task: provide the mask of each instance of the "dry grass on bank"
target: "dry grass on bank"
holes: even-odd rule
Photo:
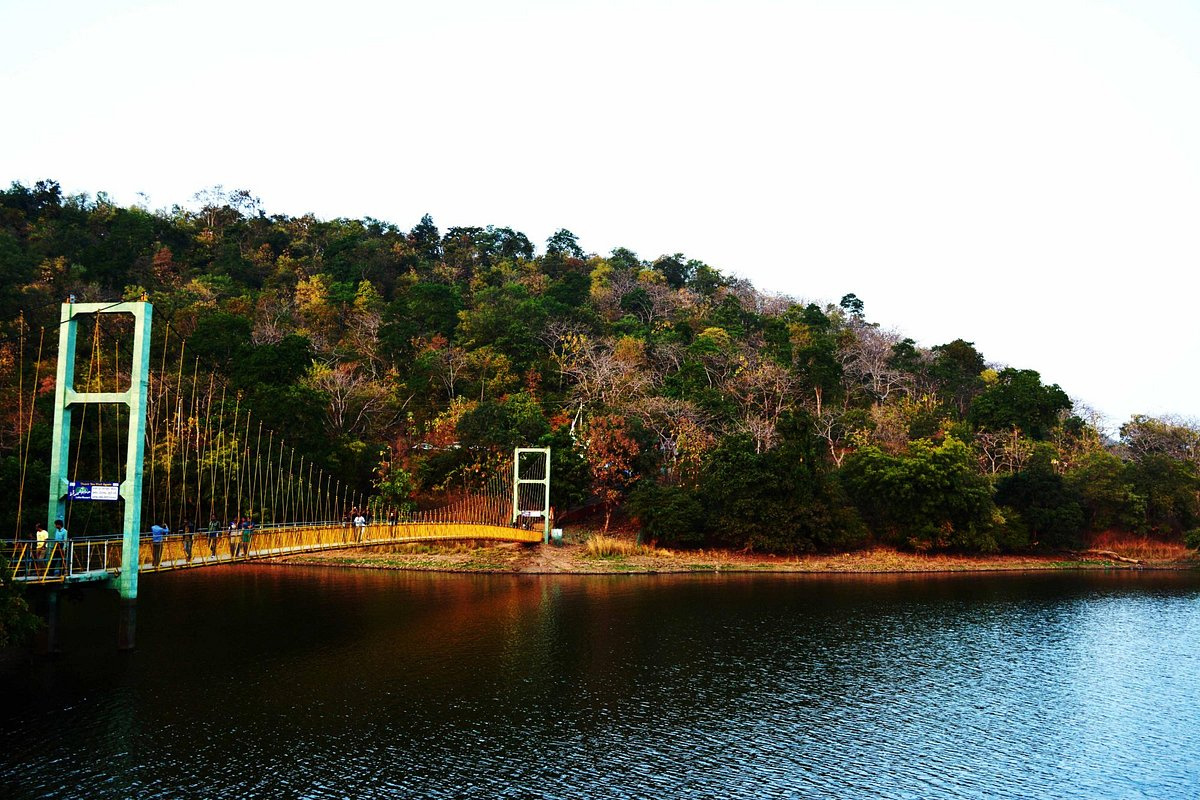
[[[1178,542],[1165,542],[1144,536],[1137,536],[1107,531],[1094,536],[1089,543],[1090,549],[1111,551],[1121,556],[1148,562],[1178,562],[1197,558],[1197,553]]]
[[[857,551],[814,554],[777,555],[727,550],[673,550],[638,544],[634,528],[618,526],[605,532],[597,526],[568,527],[562,543],[545,547],[493,542],[436,542],[384,545],[376,547],[289,556],[279,559],[285,563],[363,568],[534,574],[692,573],[703,572],[878,573],[971,572],[1007,570],[1098,569],[1192,569],[1200,567],[1200,556],[1180,544],[1162,542],[1147,538],[1105,534],[1094,538],[1088,551],[1007,555],[919,554],[881,546]]]
[[[435,541],[431,542],[420,542],[379,545],[369,548],[372,552],[380,554],[412,555],[416,554],[427,555],[449,555],[475,552],[481,548],[481,543],[476,541],[454,541],[442,542]]]
[[[668,550],[663,550],[650,546],[638,544],[634,541],[598,533],[590,534],[584,544],[585,552],[588,557],[599,558],[638,556],[673,557],[674,553]]]

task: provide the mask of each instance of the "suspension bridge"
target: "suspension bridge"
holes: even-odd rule
[[[140,573],[200,568],[326,550],[448,540],[481,540],[546,543],[551,523],[549,449],[519,447],[511,454],[478,454],[475,470],[445,495],[444,505],[419,511],[388,502],[327,471],[264,424],[210,367],[203,378],[199,356],[188,361],[187,338],[167,324],[155,326],[149,302],[77,303],[72,300],[60,308],[46,526],[32,535],[21,531],[36,404],[50,377],[43,360],[46,327],[39,338],[33,386],[26,391],[23,366],[19,371],[20,469],[16,532],[6,552],[11,580],[36,585],[106,584],[115,587],[129,612],[128,635],[122,633],[123,646],[132,646],[132,614]]]

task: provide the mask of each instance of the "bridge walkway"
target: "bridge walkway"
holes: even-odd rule
[[[375,523],[360,530],[340,523],[294,525],[258,528],[252,531],[248,543],[243,542],[243,530],[221,529],[213,542],[205,530],[191,534],[190,553],[186,534],[174,533],[165,536],[161,544],[154,543],[147,533],[139,542],[138,571],[144,573],[197,568],[294,554],[417,542],[484,540],[531,543],[542,543],[542,530],[473,522],[403,522],[392,525]],[[12,541],[7,555],[14,580],[28,584],[70,584],[111,579],[120,573],[122,541],[120,537],[69,540],[64,543],[50,541],[40,552],[33,540]]]

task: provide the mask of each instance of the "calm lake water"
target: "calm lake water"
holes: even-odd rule
[[[1200,575],[1151,573],[867,577],[743,576],[524,577],[416,574],[255,565],[142,577],[137,651],[117,653],[115,594],[96,590],[62,602],[62,655],[2,665],[4,703],[0,718],[0,797],[192,797],[1043,798],[1200,797]]]

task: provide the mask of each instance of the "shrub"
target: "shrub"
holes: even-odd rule
[[[629,507],[640,526],[639,541],[644,537],[664,545],[684,547],[700,546],[704,541],[704,509],[693,491],[681,486],[666,486],[644,481],[630,494]]]

